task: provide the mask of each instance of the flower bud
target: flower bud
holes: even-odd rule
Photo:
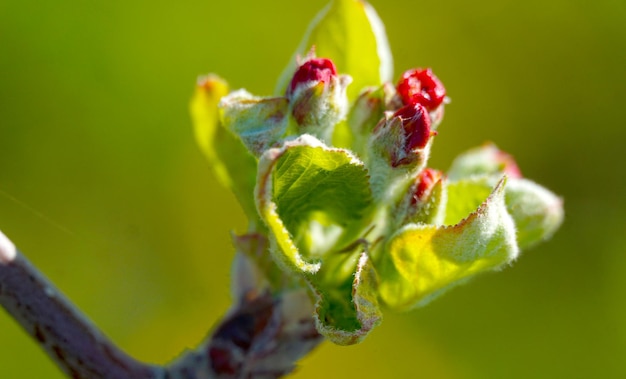
[[[447,200],[447,193],[445,177],[441,171],[429,168],[425,168],[418,173],[404,198],[400,204],[396,212],[396,218],[399,222],[399,225],[405,225],[411,223],[442,224],[445,217],[445,207]]]
[[[432,131],[430,126],[431,124],[426,108],[419,104],[405,106],[379,122],[375,129],[373,134],[370,139],[370,145],[371,154],[382,156],[391,167],[406,166],[418,166],[424,163],[427,157],[428,152],[426,148],[432,136],[436,135],[436,132]]]
[[[417,173],[421,171],[425,165],[430,151],[430,140],[436,133],[430,127],[431,123],[426,108],[419,104],[405,106],[394,113],[386,112],[384,119],[379,122],[369,140],[368,152],[372,189],[376,198],[381,197],[387,198],[391,201],[398,201],[406,192],[407,188]]]
[[[346,93],[347,86],[352,80],[349,76],[337,74],[336,68],[331,60],[324,58],[309,58],[298,67],[286,91],[286,97],[290,100],[291,113],[298,127],[297,134],[309,133],[329,143],[335,125],[345,117],[348,107],[348,101]]]
[[[414,205],[425,202],[430,196],[432,192],[434,187],[438,182],[442,180],[443,174],[441,171],[429,168],[426,168],[420,172],[416,179],[416,185],[411,198],[411,204]]]
[[[453,180],[457,180],[474,176],[486,175],[498,177],[505,173],[509,178],[521,178],[522,174],[517,164],[511,155],[501,150],[492,143],[487,143],[482,146],[470,150],[458,156],[454,161],[447,175]]]
[[[439,80],[432,72],[430,68],[427,69],[412,69],[403,73],[397,85],[397,91],[404,104],[422,104],[430,113],[437,108],[445,101],[446,91],[443,85]]]
[[[506,197],[507,209],[515,221],[517,228],[517,241],[520,248],[524,249],[551,237],[562,224],[564,217],[563,200],[552,192],[529,180],[523,179],[511,179],[506,189]]]
[[[287,90],[287,97],[291,97],[295,93],[297,88],[301,86],[308,86],[311,84],[315,85],[320,82],[325,83],[330,83],[333,78],[337,77],[337,71],[335,65],[331,60],[323,58],[313,58],[306,61],[297,69]]]
[[[399,117],[401,121],[406,140],[405,139],[404,149],[407,154],[414,150],[424,148],[427,144],[431,136],[437,134],[431,130],[431,123],[426,111],[425,107],[419,104],[405,106],[394,113],[393,117]]]

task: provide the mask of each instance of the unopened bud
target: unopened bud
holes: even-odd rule
[[[498,177],[505,173],[509,178],[521,178],[522,174],[517,164],[511,155],[501,150],[492,143],[487,143],[482,146],[470,150],[458,156],[454,161],[447,175],[453,180],[457,180],[474,176],[488,175]]]
[[[517,228],[517,242],[522,249],[532,246],[550,237],[560,226],[564,220],[563,200],[550,191],[527,179],[516,179],[507,184],[506,193],[506,199],[507,209],[515,221]]]
[[[404,104],[422,104],[430,113],[437,108],[444,102],[446,94],[446,90],[441,82],[432,72],[430,68],[425,69],[412,69],[403,73],[397,85],[397,91]]]
[[[431,123],[426,110],[421,104],[418,103],[413,105],[408,105],[400,109],[394,113],[393,117],[399,117],[401,120],[402,126],[404,130],[406,141],[405,140],[404,150],[408,153],[414,150],[424,148],[427,144],[431,136],[436,135],[436,132],[431,130]]]
[[[395,168],[400,166],[412,169],[424,165],[427,158],[429,142],[432,136],[437,134],[430,129],[431,122],[426,109],[420,104],[414,104],[405,106],[394,113],[385,117],[376,127],[373,134],[370,139],[370,153],[376,155],[381,156],[386,160],[388,165]]]
[[[386,112],[384,119],[379,122],[370,138],[368,146],[368,153],[372,190],[376,198],[385,198],[389,201],[399,201],[405,194],[413,179],[425,166],[429,155],[431,143],[431,137],[436,134],[430,127],[430,119],[426,110],[422,105],[417,104],[404,107],[394,113]]]
[[[396,215],[399,225],[405,225],[409,223],[442,224],[445,217],[445,208],[447,200],[447,191],[445,177],[441,171],[429,168],[425,168],[419,172],[405,197],[399,205]]]
[[[296,133],[309,133],[329,143],[336,124],[346,117],[348,106],[348,101],[346,93],[347,86],[352,80],[349,76],[337,74],[336,68],[331,60],[324,58],[310,58],[300,65],[296,71],[286,91],[286,97],[290,100],[291,113],[299,128]]]
[[[442,180],[443,174],[441,171],[429,168],[424,168],[426,169],[422,170],[416,179],[416,186],[411,198],[411,204],[414,205],[425,202],[430,196],[432,192],[435,185],[441,180]]]
[[[314,86],[320,83],[330,83],[333,78],[337,77],[337,71],[335,65],[331,60],[323,58],[313,58],[306,61],[297,69],[287,90],[287,97],[291,97],[300,86],[309,87]]]

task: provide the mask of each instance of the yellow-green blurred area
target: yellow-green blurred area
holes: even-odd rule
[[[233,86],[267,96],[311,19],[327,1],[138,1],[0,0],[0,227],[47,276],[120,346],[139,359],[162,364],[197,344],[229,306],[229,265],[232,254],[228,231],[244,231],[246,223],[233,195],[219,186],[194,141],[187,107],[198,75],[216,71]],[[624,155],[626,139],[626,3],[622,0],[447,1],[371,0],[386,25],[395,60],[396,76],[411,67],[431,67],[444,83],[452,100],[434,145],[431,166],[446,169],[456,154],[490,139],[515,156],[524,174],[564,197],[566,214],[565,223],[552,240],[526,252],[512,268],[478,278],[421,309],[402,314],[386,311],[384,322],[360,346],[340,347],[325,344],[304,360],[294,378],[626,378],[626,215]],[[0,378],[61,378],[59,371],[6,313],[0,311]]]

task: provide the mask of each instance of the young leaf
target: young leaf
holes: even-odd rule
[[[250,220],[259,220],[252,194],[255,186],[256,172],[256,160],[248,151],[239,138],[224,128],[220,121],[218,105],[221,98],[227,94],[228,86],[225,81],[213,75],[210,75],[200,81],[197,87],[190,106],[196,139],[222,185],[232,190]]]
[[[380,292],[382,300],[391,307],[398,309],[407,309],[425,304],[448,288],[465,280],[478,273],[499,268],[515,259],[518,254],[518,249],[515,238],[515,229],[513,221],[507,212],[504,201],[505,178],[497,184],[489,197],[469,216],[454,226],[438,227],[431,225],[409,225],[397,232],[386,245],[386,254],[382,256],[379,271],[381,281]]]
[[[514,220],[517,232],[517,242],[520,249],[524,249],[548,238],[555,232],[563,221],[564,213],[561,199],[550,191],[532,181],[522,178],[508,178],[505,193],[505,204],[508,212]],[[480,203],[491,190],[496,181],[494,176],[474,176],[470,178],[452,182],[448,186],[448,203],[445,224],[452,225],[459,221]]]
[[[255,190],[255,196],[259,213],[269,228],[271,237],[279,249],[273,249],[277,261],[292,272],[312,274],[318,271],[321,266],[320,259],[341,240],[359,237],[350,235],[358,231],[357,225],[363,223],[371,202],[371,192],[369,188],[367,173],[362,163],[346,150],[329,148],[312,136],[304,135],[297,139],[287,142],[280,148],[274,148],[266,151],[259,160],[258,184]]]
[[[360,0],[334,0],[321,11],[312,22],[298,48],[281,75],[274,94],[282,97],[297,67],[296,57],[306,57],[313,47],[316,56],[331,59],[336,65],[339,73],[351,75],[354,81],[348,88],[348,97],[352,102],[363,88],[367,86],[376,86],[393,78],[393,62],[384,27],[376,12],[367,2]]]
[[[221,121],[225,129],[229,130],[241,140],[251,154],[257,157],[282,137],[285,133],[288,121],[287,115],[289,104],[287,98],[283,97],[267,98],[257,97],[244,90],[237,90],[222,98],[218,106],[221,112]]]
[[[462,180],[454,182],[449,182],[447,187],[448,193],[448,201],[446,207],[446,216],[444,220],[444,225],[455,225],[472,213],[480,206],[493,190],[494,184],[485,177],[476,177],[472,179]],[[510,184],[510,179],[506,182]]]
[[[350,275],[341,286],[332,286],[324,282],[318,282],[316,277],[311,277],[309,281],[317,298],[315,318],[318,331],[335,343],[341,345],[349,345],[361,342],[373,328],[380,324],[382,316],[378,303],[377,282],[377,276],[366,252],[364,251],[353,258],[358,259],[357,265],[351,265],[354,276]]]
[[[363,250],[341,251],[347,241],[356,241],[366,221],[372,199],[366,170],[361,162],[345,150],[327,147],[311,135],[304,135],[295,140],[285,142],[282,147],[268,150],[260,159],[256,197],[259,213],[268,226],[274,245],[272,252],[277,262],[289,271],[298,274],[308,282],[317,298],[316,313],[316,323],[319,331],[334,342],[343,345],[357,343],[381,320],[376,291],[376,277],[367,255]]]

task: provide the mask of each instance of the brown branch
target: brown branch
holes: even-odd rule
[[[312,315],[312,303],[304,289],[282,291],[278,294],[247,288],[239,297],[238,302],[202,345],[197,350],[187,352],[171,365],[164,367],[142,363],[125,354],[108,339],[59,292],[15,247],[13,243],[0,232],[0,304],[46,352],[53,361],[71,378],[90,379],[209,379],[213,378],[262,379],[276,379],[292,371],[296,361],[308,353],[323,340],[316,330]]]
[[[121,351],[108,339],[55,288],[15,247],[0,231],[0,303],[6,310],[22,327],[46,352],[69,377],[85,379],[158,379],[164,377],[163,368],[138,362]]]

